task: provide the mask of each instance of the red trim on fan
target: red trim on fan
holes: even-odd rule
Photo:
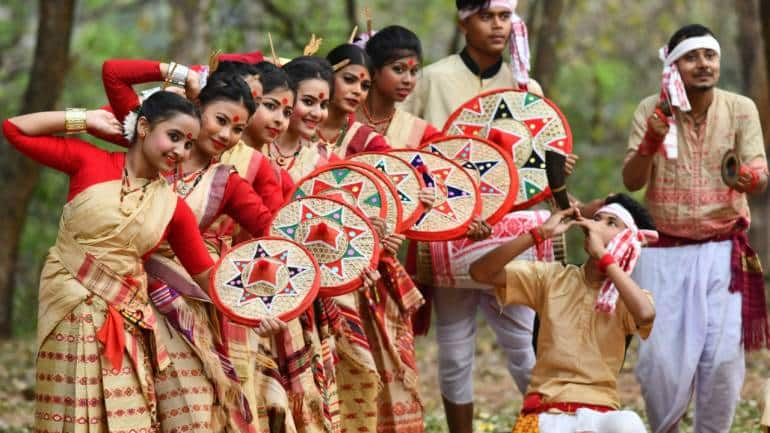
[[[301,303],[293,309],[280,314],[276,317],[285,322],[297,318],[310,307],[319,294],[321,277],[321,270],[314,256],[304,247],[296,242],[289,239],[273,236],[268,236],[247,241],[233,247],[229,251],[240,246],[251,243],[258,243],[265,240],[286,242],[292,244],[305,253],[310,260],[316,272],[311,288]],[[225,254],[216,262],[209,275],[209,293],[213,303],[217,308],[221,312],[234,321],[247,326],[256,327],[260,326],[261,320],[257,319],[248,319],[236,313],[223,303],[215,288],[216,273],[220,266],[229,255]]]
[[[458,136],[443,136],[429,141],[420,147],[423,149],[432,144],[447,141],[461,139],[475,140],[492,148],[501,155],[503,162],[507,167],[510,174],[511,181],[511,185],[503,202],[496,211],[491,214],[486,220],[491,226],[498,222],[510,211],[514,204],[519,190],[519,178],[517,169],[510,154],[504,151],[502,147],[495,143],[489,140],[474,136],[460,135]],[[479,189],[479,196],[481,199],[481,194]],[[482,202],[482,210],[483,208],[483,200]]]
[[[419,218],[426,210],[424,206],[415,195],[416,203],[417,203],[415,209],[411,215],[404,215],[403,221],[401,221],[398,232],[403,233],[415,224]],[[421,188],[419,189],[425,188],[424,182],[418,171],[407,161],[400,157],[386,152],[360,152],[348,157],[349,158],[354,158],[359,155],[378,155],[376,156],[385,155],[397,159],[404,163],[413,174]]]

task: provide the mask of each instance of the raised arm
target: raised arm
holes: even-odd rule
[[[139,97],[132,87],[135,85],[145,83],[162,81],[167,71],[167,65],[156,61],[132,59],[112,59],[103,62],[102,76],[105,92],[111,107],[117,119],[122,122],[129,113],[140,105]]]
[[[527,233],[503,244],[484,255],[470,266],[470,275],[475,281],[495,287],[505,287],[507,280],[505,267],[508,263],[536,244],[536,236],[545,240],[564,233],[574,224],[574,220],[564,220],[568,217],[578,213],[576,208],[569,208],[553,214],[541,227],[534,229],[538,233]]]
[[[62,111],[52,111],[27,114],[14,117],[7,120],[3,123],[3,132],[11,145],[30,158],[42,164],[71,175],[94,155],[103,151],[89,143],[73,137],[57,137],[51,135],[65,132],[65,121],[66,113]],[[117,133],[120,129],[120,125],[111,113],[101,110],[85,111],[87,128],[90,130],[106,133]]]

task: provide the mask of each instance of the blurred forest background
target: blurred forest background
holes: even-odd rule
[[[188,63],[206,63],[211,51],[268,51],[267,32],[271,33],[280,57],[299,55],[312,32],[325,39],[319,55],[347,39],[354,24],[364,25],[363,7],[372,9],[375,29],[396,23],[414,30],[422,39],[426,64],[460,50],[464,42],[456,27],[454,0],[63,0],[5,0],[0,3],[0,119],[24,112],[77,106],[98,107],[106,102],[101,81],[101,63],[111,57],[160,59]],[[620,172],[631,116],[639,100],[658,91],[661,67],[656,51],[679,26],[697,21],[713,29],[722,45],[722,75],[720,87],[751,96],[760,108],[766,138],[770,138],[770,93],[768,89],[768,53],[770,49],[770,0],[520,0],[517,12],[528,23],[533,62],[533,76],[542,84],[547,96],[559,105],[570,123],[575,138],[574,149],[582,157],[568,185],[573,193],[584,200],[623,190]],[[67,177],[22,158],[0,137],[0,275],[0,339],[7,339],[1,345],[0,374],[1,390],[19,394],[11,400],[29,398],[31,348],[36,322],[38,276],[48,248],[53,244],[67,189]],[[768,194],[753,200],[752,240],[767,266],[770,261]],[[9,400],[0,404],[0,430],[29,424],[31,413],[17,421],[5,421]],[[571,260],[582,261],[580,245],[572,241]],[[16,367],[5,366],[6,356],[19,356]],[[433,352],[425,338],[421,351]],[[769,364],[758,359],[760,373]]]

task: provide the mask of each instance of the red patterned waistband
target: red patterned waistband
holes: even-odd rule
[[[526,396],[522,404],[521,414],[539,414],[553,410],[557,410],[561,412],[573,414],[579,409],[583,408],[593,410],[599,412],[607,412],[617,410],[613,408],[606,406],[575,402],[554,402],[544,403],[542,400],[542,394],[534,393],[526,394]]]

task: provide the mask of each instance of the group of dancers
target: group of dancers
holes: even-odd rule
[[[213,307],[209,294],[210,272],[217,259],[240,242],[268,234],[272,218],[290,200],[295,184],[315,170],[359,153],[415,147],[441,136],[440,128],[455,109],[479,94],[504,87],[547,97],[530,75],[525,23],[515,14],[516,0],[456,0],[459,27],[467,41],[464,49],[423,69],[420,39],[408,29],[395,25],[368,32],[317,57],[321,42],[313,36],[303,55],[287,61],[258,52],[214,55],[208,65],[117,59],[104,61],[102,79],[109,104],[101,109],[26,113],[3,121],[3,135],[23,154],[70,176],[58,236],[41,273],[37,338],[35,430],[46,432],[424,432],[424,417],[414,347],[415,331],[425,331],[425,315],[432,307],[439,352],[438,378],[450,433],[470,433],[473,428],[473,370],[477,314],[481,310],[506,358],[506,366],[525,398],[513,432],[647,432],[639,415],[621,408],[617,383],[631,335],[642,337],[637,371],[651,428],[655,433],[675,432],[694,395],[696,432],[727,432],[730,427],[745,373],[744,351],[765,348],[770,342],[761,266],[746,237],[750,217],[747,196],[765,191],[768,172],[757,108],[750,99],[717,88],[721,49],[710,29],[692,24],[677,31],[660,53],[664,64],[662,91],[640,102],[634,117],[621,175],[630,192],[646,187],[646,208],[623,192],[583,203],[573,198],[568,209],[515,211],[493,226],[476,217],[464,236],[498,241],[471,262],[470,278],[487,288],[443,288],[430,291],[413,283],[417,245],[374,220],[384,254],[377,265],[363,272],[359,289],[336,297],[319,296],[301,316],[287,321],[266,317],[254,328],[233,321]],[[584,231],[587,260],[581,267],[542,260],[553,241],[574,226]],[[86,133],[127,148],[112,153],[69,134]],[[732,177],[719,173],[728,152],[738,161]],[[424,207],[433,207],[435,195],[428,187],[418,194]],[[159,83],[159,91],[136,93],[135,84]],[[405,265],[396,259],[401,248],[410,250]],[[577,158],[571,154],[565,170],[572,172]],[[510,51],[511,67],[502,62],[505,49]]]

